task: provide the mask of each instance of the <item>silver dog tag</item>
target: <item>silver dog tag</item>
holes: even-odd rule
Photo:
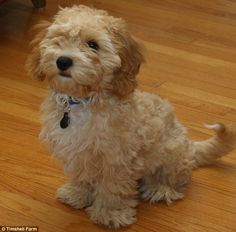
[[[70,122],[70,118],[68,114],[70,113],[66,112],[65,112],[63,117],[60,122],[60,127],[63,129],[67,128],[69,126]]]

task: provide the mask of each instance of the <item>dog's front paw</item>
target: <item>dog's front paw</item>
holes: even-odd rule
[[[98,209],[92,205],[86,209],[87,212],[90,216],[91,220],[98,224],[101,224],[109,228],[116,229],[130,225],[136,222],[136,210],[132,208],[116,209],[108,209],[104,208]]]
[[[91,189],[90,185],[86,183],[77,183],[69,182],[65,184],[58,189],[56,195],[57,199],[64,203],[69,205],[75,208],[80,209],[88,206],[91,205],[92,202]]]

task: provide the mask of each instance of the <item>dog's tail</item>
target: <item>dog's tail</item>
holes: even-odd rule
[[[218,124],[210,125],[206,125],[206,128],[212,129],[216,132],[215,136],[209,139],[204,141],[200,141],[192,142],[194,152],[192,153],[192,157],[195,162],[196,167],[207,165],[212,163],[217,159],[225,155],[235,148],[236,148],[236,129],[231,125],[225,125],[221,123],[216,123]]]

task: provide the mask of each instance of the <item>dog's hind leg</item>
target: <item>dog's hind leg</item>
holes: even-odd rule
[[[155,203],[162,200],[169,204],[176,200],[183,198],[184,194],[185,187],[189,182],[191,178],[192,163],[187,160],[179,161],[178,166],[172,166],[172,164],[167,165],[163,165],[161,168],[157,169],[155,173],[146,176],[141,179],[139,185],[139,190],[141,194],[141,198],[152,203]]]

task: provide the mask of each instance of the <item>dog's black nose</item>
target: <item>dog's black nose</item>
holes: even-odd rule
[[[64,71],[66,70],[70,67],[72,66],[73,62],[74,61],[70,58],[65,56],[60,56],[57,60],[56,62],[58,69],[62,70],[60,71]]]

